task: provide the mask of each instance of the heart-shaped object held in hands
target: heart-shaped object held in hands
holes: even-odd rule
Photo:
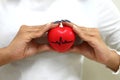
[[[62,25],[63,24],[62,23],[56,27],[52,29],[51,28],[48,32],[48,41],[51,47],[55,50],[59,52],[64,52],[70,49],[73,44],[74,44],[75,38],[75,33],[73,31],[71,27],[65,25]],[[61,27],[61,25],[63,26]]]

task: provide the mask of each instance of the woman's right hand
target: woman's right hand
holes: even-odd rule
[[[9,45],[10,46],[8,46],[5,48],[1,48],[0,51],[0,65],[1,65],[17,60],[25,58],[35,54],[39,52],[49,51],[53,50],[48,46],[50,45],[44,44],[39,44],[35,42],[35,39],[40,38],[41,38],[43,34],[44,34],[50,29],[57,26],[57,24],[49,23],[48,24],[35,26],[27,26],[25,25],[21,26],[21,27],[16,36]]]

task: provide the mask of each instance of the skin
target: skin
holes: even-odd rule
[[[92,60],[96,61],[105,65],[112,70],[116,72],[119,68],[120,62],[120,56],[114,51],[109,49],[102,39],[100,35],[100,33],[98,29],[94,28],[88,28],[76,25],[77,24],[66,22],[62,23],[65,25],[71,26],[72,27],[74,32],[79,36],[79,38],[83,40],[83,43],[80,44],[76,46],[73,46],[69,51],[69,52],[78,53],[85,56],[86,57]]]
[[[35,42],[35,39],[40,38],[50,29],[55,27],[56,25],[57,27],[57,24],[49,23],[47,24],[36,26],[30,26],[22,25],[18,32],[16,36],[8,46],[4,48],[0,48],[0,65],[2,65],[18,60],[34,55],[41,52],[48,51],[52,51],[52,49],[48,46],[50,45],[44,44],[39,44]]]

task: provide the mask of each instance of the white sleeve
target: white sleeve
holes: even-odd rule
[[[112,1],[113,0],[99,0],[100,2],[98,6],[99,10],[98,9],[98,14],[99,18],[98,19],[98,24],[100,28],[99,29],[103,38],[106,43],[110,48],[115,50],[117,54],[118,53],[120,56],[120,13],[119,11]]]
[[[99,29],[103,38],[108,46],[111,48],[116,50],[116,52],[117,50],[119,55],[120,47],[120,13],[119,11],[111,0],[104,0],[105,1],[102,3],[100,3],[99,7],[98,18],[98,23]],[[102,2],[103,0],[100,0]]]

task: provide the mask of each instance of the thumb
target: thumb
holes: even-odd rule
[[[53,50],[49,45],[45,44],[40,44],[38,47],[37,53],[38,52],[42,52],[49,51],[53,51]]]
[[[84,55],[87,53],[88,53],[88,46],[85,45],[88,43],[83,42],[82,44],[75,46],[72,47],[69,51],[73,53],[78,53]]]
[[[79,47],[80,46],[74,46],[68,50],[70,51],[68,52],[73,53],[80,53],[81,51]]]

